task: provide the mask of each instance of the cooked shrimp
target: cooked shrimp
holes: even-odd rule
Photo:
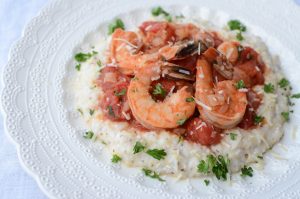
[[[152,65],[148,67],[143,67],[143,70],[139,70],[136,74],[134,79],[131,80],[127,93],[129,105],[136,120],[140,122],[143,126],[150,129],[167,128],[174,128],[180,125],[182,121],[184,121],[194,114],[195,106],[195,102],[187,102],[186,98],[191,98],[193,94],[189,91],[187,86],[185,86],[180,89],[175,93],[169,94],[163,101],[159,102],[154,101],[149,92],[150,85],[153,78],[157,78],[160,74],[160,66]]]
[[[227,80],[219,82],[215,85],[213,85],[212,70],[210,64],[204,59],[198,59],[197,64],[196,87],[195,100],[202,119],[210,123],[219,128],[224,129],[229,129],[233,127],[239,123],[242,119],[245,113],[247,102],[246,93],[237,90],[234,85],[235,82],[231,80]]]
[[[138,65],[137,60],[141,55],[141,51],[140,53],[139,50],[141,43],[136,33],[128,31],[125,31],[121,29],[116,29],[113,34],[111,43],[110,48],[110,54],[112,61],[117,63],[122,73],[127,74],[131,74],[137,65]]]
[[[238,59],[239,56],[238,47],[239,44],[236,42],[229,42],[227,41],[222,43],[218,46],[217,50],[222,53],[222,54],[226,56],[226,57],[231,63],[235,63]]]

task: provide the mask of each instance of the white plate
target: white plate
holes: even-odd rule
[[[69,72],[75,67],[70,64],[76,48],[91,33],[97,30],[106,31],[107,23],[119,15],[128,24],[135,24],[149,16],[151,7],[160,5],[177,14],[181,12],[186,15],[202,15],[225,23],[228,19],[237,18],[244,22],[250,31],[262,37],[270,49],[271,53],[279,55],[283,69],[292,84],[294,91],[300,91],[299,81],[300,73],[299,55],[300,27],[300,9],[291,0],[263,1],[231,0],[215,1],[193,0],[153,1],[113,0],[90,0],[86,1],[78,0],[58,0],[50,3],[26,28],[23,36],[15,45],[10,54],[10,59],[4,71],[4,89],[1,97],[4,110],[6,114],[5,118],[6,130],[17,146],[20,159],[24,167],[38,182],[40,186],[48,196],[60,198],[211,198],[296,198],[300,197],[300,153],[300,135],[293,139],[292,132],[299,120],[299,103],[293,107],[295,112],[290,123],[286,128],[285,136],[282,142],[288,150],[277,145],[272,149],[284,159],[278,161],[271,152],[267,154],[266,169],[262,171],[257,171],[255,176],[251,179],[230,184],[213,181],[210,186],[205,187],[195,180],[174,183],[173,179],[163,183],[144,178],[139,170],[122,168],[103,161],[99,157],[101,150],[89,144],[82,139],[82,131],[69,122],[78,118],[76,112],[67,109],[68,96],[64,95],[63,88]]]

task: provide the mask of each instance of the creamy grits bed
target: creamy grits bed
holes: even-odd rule
[[[108,34],[96,33],[100,39],[94,44],[83,44],[80,52],[75,55],[77,72],[71,80],[71,88],[76,104],[74,109],[78,110],[86,124],[87,132],[82,136],[95,142],[100,142],[111,156],[112,163],[140,168],[146,176],[163,181],[163,176],[168,175],[180,179],[204,176],[213,176],[221,180],[227,180],[232,173],[239,173],[245,177],[253,177],[252,163],[263,170],[264,153],[278,143],[284,134],[282,125],[289,120],[289,98],[291,90],[288,80],[284,78],[280,68],[278,58],[269,54],[267,47],[259,37],[249,33],[246,26],[237,20],[232,20],[220,27],[213,25],[213,22],[197,19],[188,19],[183,16],[172,16],[160,7],[152,9],[153,18],[140,24],[134,29],[127,30],[121,19],[116,19],[108,28]]]

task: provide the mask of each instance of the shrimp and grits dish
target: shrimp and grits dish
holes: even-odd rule
[[[237,173],[243,177],[251,177],[256,173],[253,164],[263,166],[264,154],[283,137],[283,124],[289,120],[289,96],[291,91],[288,80],[282,74],[276,58],[270,55],[265,45],[260,38],[247,32],[247,27],[238,20],[231,20],[222,27],[212,27],[200,22],[192,22],[182,16],[173,17],[160,7],[151,10],[154,18],[140,24],[134,29],[127,29],[122,19],[116,19],[109,27],[109,31],[96,43],[76,54],[76,77],[73,81],[73,88],[75,95],[76,107],[88,127],[82,137],[101,143],[111,158],[112,164],[120,164],[141,169],[144,175],[164,182],[166,175],[181,179],[212,176],[220,180],[227,180],[231,174]],[[210,182],[205,180],[206,185]]]

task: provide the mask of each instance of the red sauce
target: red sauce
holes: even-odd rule
[[[198,117],[190,119],[186,125],[187,131],[185,135],[185,138],[190,141],[193,142],[198,143],[203,145],[208,146],[216,144],[220,142],[222,137],[221,134],[222,131],[221,130],[216,128],[212,125],[206,122],[205,122]]]

